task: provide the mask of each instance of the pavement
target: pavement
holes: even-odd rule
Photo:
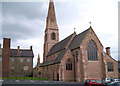
[[[2,86],[84,86],[84,83],[80,82],[69,82],[55,81],[46,81],[32,80],[4,80],[4,81],[0,81],[1,82],[2,82]]]

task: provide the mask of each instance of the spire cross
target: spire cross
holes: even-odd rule
[[[75,33],[75,29],[74,27],[74,31]]]
[[[91,27],[91,20],[89,23]]]

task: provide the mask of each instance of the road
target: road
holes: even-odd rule
[[[2,86],[84,86],[84,83],[74,82],[68,82],[54,81],[45,81],[31,80],[6,80],[2,82]]]

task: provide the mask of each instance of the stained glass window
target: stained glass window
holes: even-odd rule
[[[70,58],[66,61],[66,70],[72,70],[72,62]]]
[[[95,43],[93,42],[95,41],[90,40],[90,42],[88,44],[87,50],[88,60],[91,61],[97,61],[98,60],[97,53],[97,47]]]

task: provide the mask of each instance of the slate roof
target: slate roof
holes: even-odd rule
[[[61,62],[61,60],[65,54],[67,50],[68,49],[65,49],[61,51],[58,56],[55,60],[55,63]]]
[[[54,45],[50,51],[47,56],[48,56],[57,52],[61,50],[61,51],[55,60],[52,60],[48,62],[46,61],[47,62],[43,62],[45,63],[39,66],[44,66],[53,64],[61,62],[61,60],[65,54],[67,50],[68,49],[65,49],[66,46],[71,38],[73,34],[72,34],[63,40]],[[81,45],[80,44],[84,38],[89,29],[86,30],[79,34],[75,36],[69,46],[70,50],[77,48]]]
[[[61,60],[65,54],[67,50],[65,49],[61,51],[58,56],[55,60],[52,60],[48,62],[46,62],[48,61],[44,62],[45,63],[40,65],[40,66],[44,66],[54,64],[62,62],[61,61]]]
[[[20,49],[20,53],[21,54],[17,55],[17,49],[10,49],[10,57],[34,57],[33,51],[31,50]]]
[[[80,44],[84,38],[89,29],[86,30],[79,34],[74,37],[69,47],[71,51],[72,50],[77,48],[81,45]]]
[[[50,65],[55,63],[53,62],[56,60],[52,60],[48,62],[47,61],[43,63],[45,64],[41,64],[39,67]]]
[[[71,34],[71,35],[59,42],[52,47],[50,51],[47,55],[47,57],[50,55],[55,53],[61,50],[65,49],[66,46],[71,38],[73,34]]]

